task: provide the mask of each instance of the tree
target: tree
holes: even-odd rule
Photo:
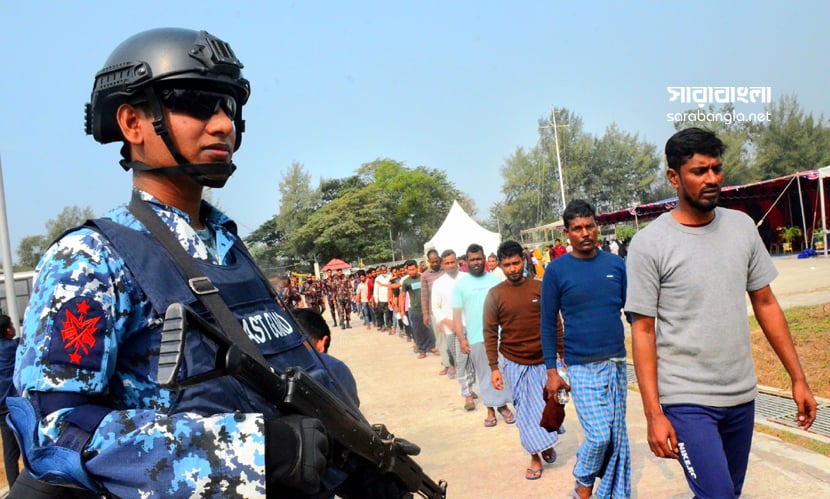
[[[639,141],[637,134],[633,135],[621,131],[615,123],[607,128],[603,137],[594,141],[589,169],[582,174],[580,185],[580,190],[584,193],[585,199],[591,203],[599,213],[621,209],[638,203],[647,198],[660,173],[660,160],[653,145]]]
[[[372,261],[387,260],[392,258],[392,249],[387,233],[388,227],[385,215],[389,208],[378,185],[369,185],[362,188],[349,190],[312,214],[307,221],[294,235],[294,245],[298,251],[310,260],[326,261],[335,257],[349,261],[363,258]]]
[[[778,103],[771,103],[766,108],[771,118],[769,122],[754,124],[750,130],[750,137],[756,150],[756,157],[753,170],[753,180],[762,180],[774,178],[809,169],[820,167],[830,163],[830,131],[823,126],[824,116],[814,119],[812,114],[805,114],[799,104],[795,95],[785,95],[779,99]]]
[[[283,173],[278,189],[280,194],[279,212],[273,217],[251,233],[245,241],[252,245],[264,245],[268,250],[260,250],[261,259],[267,261],[275,259],[280,255],[285,255],[294,257],[300,254],[294,244],[293,234],[304,225],[311,213],[318,208],[320,200],[319,190],[311,189],[311,177],[305,170],[301,163],[295,162]]]
[[[26,236],[21,240],[17,249],[18,265],[23,269],[34,269],[45,251],[48,244],[47,239],[41,235]]]
[[[514,153],[506,159],[501,171],[503,182],[502,190],[503,200],[495,205],[491,211],[491,218],[498,220],[503,239],[511,239],[520,240],[520,233],[523,229],[541,224],[542,217],[547,215],[548,211],[539,211],[543,204],[541,199],[543,190],[539,186],[543,183],[541,171],[537,165],[538,158],[535,158],[521,147],[518,147]]]
[[[423,166],[408,168],[404,163],[389,159],[378,159],[360,166],[355,175],[339,179],[322,179],[317,190],[311,190],[308,175],[296,164],[284,175],[280,190],[282,196],[279,213],[254,231],[247,240],[251,244],[258,244],[274,248],[272,256],[262,254],[264,258],[285,257],[295,260],[309,261],[316,257],[319,261],[334,257],[354,260],[360,258],[371,260],[392,258],[392,240],[400,242],[404,253],[420,253],[423,243],[437,230],[450,208],[453,200],[457,200],[470,212],[474,213],[474,204],[449,181],[444,171]]]
[[[499,222],[504,237],[518,238],[521,230],[551,222],[560,218],[563,210],[556,151],[558,140],[566,202],[578,198],[587,200],[600,212],[623,208],[644,200],[653,195],[655,184],[659,184],[660,173],[660,160],[654,146],[639,140],[638,136],[623,132],[614,123],[607,128],[603,137],[598,139],[583,130],[581,118],[566,109],[560,108],[555,110],[557,127],[555,136],[551,125],[554,120],[539,119],[539,140],[532,150],[526,150],[520,147],[505,162],[501,170],[503,181],[503,200],[491,209],[491,218]]]
[[[76,206],[70,206],[64,208],[55,219],[51,219],[46,222],[46,229],[47,231],[46,238],[48,242],[52,242],[67,230],[82,224],[88,219],[94,218],[94,213],[90,206],[83,208]]]
[[[19,244],[17,251],[20,266],[31,269],[35,267],[50,244],[69,229],[81,225],[88,219],[94,218],[94,213],[90,206],[83,208],[76,206],[70,206],[64,208],[54,219],[50,219],[45,223],[46,235],[35,235],[24,237]]]
[[[468,209],[474,207],[467,196],[460,192],[448,178],[444,171],[423,166],[412,169],[406,167],[404,163],[386,158],[364,164],[358,170],[358,175],[362,177],[366,183],[375,185],[379,188],[378,195],[383,197],[388,207],[383,217],[396,240],[407,242],[402,250],[405,253],[421,253],[423,243],[437,230],[449,211],[453,200],[457,200]]]

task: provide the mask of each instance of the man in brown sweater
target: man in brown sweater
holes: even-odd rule
[[[540,329],[541,317],[540,299],[541,295],[541,281],[523,277],[524,262],[522,245],[514,241],[505,241],[499,247],[497,257],[507,280],[489,290],[484,307],[484,339],[493,385],[498,391],[504,388],[504,379],[508,382],[513,394],[521,444],[531,456],[530,466],[526,470],[525,477],[530,480],[538,479],[542,472],[542,459],[551,464],[556,460],[555,446],[559,440],[557,432],[548,432],[539,425],[545,405],[542,394],[548,378],[542,350]],[[499,351],[503,356],[504,378],[499,365]],[[561,350],[562,328],[559,324],[559,334]]]

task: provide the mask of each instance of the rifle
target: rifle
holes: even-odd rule
[[[244,353],[215,326],[181,303],[173,303],[166,311],[162,332],[158,371],[159,384],[168,389],[181,388],[226,375],[233,375],[278,408],[281,413],[293,413],[320,419],[334,442],[333,462],[346,464],[395,479],[410,492],[431,499],[445,499],[447,486],[445,481],[434,482],[411,457],[420,454],[420,448],[415,444],[396,437],[382,424],[369,425],[360,414],[336,397],[300,367],[290,368],[283,373],[277,373],[270,367]],[[214,370],[177,380],[183,354],[184,335],[191,326],[219,345]]]

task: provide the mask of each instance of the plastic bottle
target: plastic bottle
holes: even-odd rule
[[[569,383],[569,379],[566,366],[562,362],[561,360],[557,359],[557,372],[561,378],[566,382],[564,383]],[[559,403],[563,405],[567,404],[570,398],[570,393],[564,387],[559,389],[557,395]]]

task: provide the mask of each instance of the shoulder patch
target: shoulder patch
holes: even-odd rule
[[[101,304],[87,297],[76,297],[65,304],[58,312],[53,324],[49,356],[50,362],[57,364],[67,364],[82,368],[99,371],[104,349],[104,330],[106,322]]]

